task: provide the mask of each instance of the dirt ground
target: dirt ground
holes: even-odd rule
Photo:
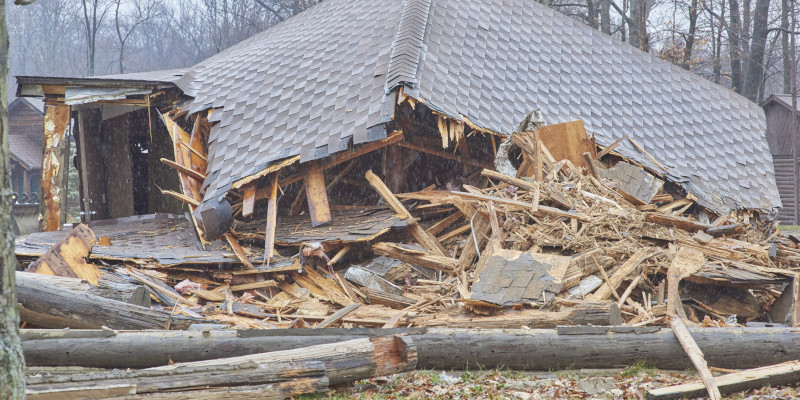
[[[376,378],[358,382],[351,387],[344,388],[321,395],[299,397],[303,400],[335,400],[356,399],[361,400],[384,399],[523,399],[645,399],[645,392],[649,389],[682,383],[698,377],[694,371],[672,371],[656,370],[643,365],[637,365],[623,370],[566,370],[536,373],[497,370],[477,371],[419,371],[387,377]],[[792,387],[766,387],[761,389],[727,395],[724,399],[800,399],[800,389]]]

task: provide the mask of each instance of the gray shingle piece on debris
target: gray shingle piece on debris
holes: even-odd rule
[[[212,132],[206,200],[223,196],[232,182],[256,172],[281,159],[298,154],[304,162],[346,149],[349,140],[357,144],[386,137],[379,124],[389,119],[394,97],[385,91],[399,85],[437,111],[455,118],[467,117],[476,125],[500,133],[509,133],[529,110],[541,108],[548,123],[560,123],[582,118],[588,132],[603,146],[627,134],[668,169],[669,178],[684,183],[703,205],[719,211],[738,208],[769,209],[780,204],[772,163],[765,138],[766,125],[763,110],[743,97],[619,41],[555,11],[528,0],[471,1],[467,0],[328,0],[191,68],[176,84],[194,99],[192,112],[213,106],[212,120],[220,122]],[[660,169],[630,143],[624,140],[616,151],[656,171]]]

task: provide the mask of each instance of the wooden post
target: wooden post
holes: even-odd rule
[[[331,215],[322,165],[316,161],[311,163],[305,181],[306,185],[306,196],[308,203],[313,228],[314,227],[330,222],[332,218]]]
[[[542,153],[541,151],[542,143],[540,139],[538,129],[533,132],[534,143],[533,166],[533,176],[535,181],[539,182],[543,181],[544,177],[543,176]]]
[[[43,231],[58,231],[66,220],[67,190],[67,181],[69,166],[69,136],[70,106],[59,105],[57,106],[46,106],[44,118],[44,149],[42,161],[42,170],[41,185],[42,199],[40,207],[42,215],[40,226]]]
[[[269,193],[265,239],[265,254],[264,259],[266,264],[269,265],[269,261],[274,254],[275,235],[277,220],[277,199],[278,177],[277,171],[274,175],[271,185]]]

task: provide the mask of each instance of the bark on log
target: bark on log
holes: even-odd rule
[[[288,362],[257,362],[245,360],[230,362],[226,359],[205,361],[203,366],[192,366],[181,364],[166,367],[128,371],[117,371],[70,375],[50,375],[29,377],[26,382],[26,392],[29,397],[45,393],[51,396],[60,391],[73,393],[99,386],[103,387],[126,386],[135,388],[135,394],[155,393],[162,391],[177,391],[200,387],[254,385],[274,383],[295,379],[324,377],[326,369],[321,361]]]
[[[290,349],[380,335],[407,333],[417,347],[419,368],[446,369],[462,369],[468,366],[481,365],[487,368],[503,367],[521,370],[547,370],[571,366],[575,368],[617,368],[644,362],[663,369],[683,369],[692,365],[670,328],[648,333],[620,333],[620,329],[634,329],[630,327],[621,327],[614,333],[560,335],[556,330],[482,330],[421,328],[395,329],[313,329],[225,331],[182,331],[120,332],[113,336],[108,331],[55,331],[64,333],[61,339],[52,332],[45,336],[38,331],[22,330],[23,350],[28,366],[62,366],[69,365],[106,368],[143,368],[177,362],[191,361]],[[721,368],[742,369],[800,359],[800,336],[791,328],[690,328],[693,337],[704,353],[709,364]]]
[[[104,326],[114,329],[130,329],[134,330],[151,329],[186,329],[192,324],[207,321],[143,307],[109,299],[48,284],[29,278],[24,275],[17,275],[17,296],[20,307],[20,320],[43,328],[61,328],[96,329]]]
[[[319,378],[305,378],[273,384],[253,386],[247,386],[186,392],[173,392],[128,396],[113,398],[117,400],[216,400],[220,399],[233,400],[249,400],[253,399],[266,400],[282,400],[303,394],[328,392],[329,388],[327,377]]]
[[[420,322],[410,317],[409,321],[418,326],[444,326],[452,328],[512,329],[523,328],[522,327],[544,329],[564,325],[594,325],[598,326],[618,325],[622,324],[621,313],[616,303],[597,302],[580,304],[573,308],[563,311],[556,312],[535,310],[507,311],[497,316],[477,317],[473,314],[463,314],[452,316],[444,316],[424,321],[424,317],[420,317]]]
[[[30,279],[47,284],[59,287],[123,302],[149,308],[151,305],[151,300],[149,292],[144,286],[121,281],[107,274],[103,274],[100,278],[97,286],[93,285],[87,281],[82,279],[32,273],[17,271],[17,280],[24,279]]]

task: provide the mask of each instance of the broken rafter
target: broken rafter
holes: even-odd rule
[[[393,210],[396,213],[403,219],[407,221],[409,229],[416,240],[423,246],[435,254],[441,256],[447,256],[446,251],[434,236],[430,235],[422,229],[410,213],[402,204],[398,198],[389,190],[381,179],[370,170],[366,174],[366,179]]]
[[[164,164],[170,167],[187,176],[196,180],[201,183],[205,180],[206,176],[199,172],[179,164],[175,162],[165,158],[161,158],[160,161]]]

